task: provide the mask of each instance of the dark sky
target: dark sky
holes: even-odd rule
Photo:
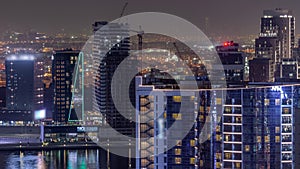
[[[128,0],[129,3],[124,14],[129,14],[139,12],[163,12],[177,15],[188,20],[203,29],[204,17],[209,18],[209,27],[211,32],[219,34],[229,35],[238,34],[236,35],[258,34],[259,28],[260,18],[264,9],[274,9],[278,7],[290,9],[294,11],[295,18],[299,18],[296,27],[297,33],[300,32],[300,1],[298,0],[211,0]],[[10,28],[16,30],[23,30],[33,28],[39,31],[50,33],[57,32],[63,29],[68,33],[78,33],[84,30],[90,30],[93,22],[97,20],[113,20],[119,17],[125,1],[123,0],[1,0],[0,9],[0,31]]]

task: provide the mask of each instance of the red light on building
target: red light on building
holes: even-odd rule
[[[230,46],[234,46],[234,42],[232,41],[227,41],[223,43],[223,46],[226,47]]]

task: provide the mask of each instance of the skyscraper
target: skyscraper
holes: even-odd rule
[[[99,112],[103,117],[103,126],[111,127],[122,135],[125,135],[135,139],[135,124],[133,120],[135,117],[135,108],[133,111],[129,108],[131,105],[135,105],[135,91],[134,80],[128,89],[124,89],[122,82],[127,81],[126,77],[118,77],[118,86],[112,89],[112,80],[120,63],[130,56],[129,53],[130,49],[129,26],[125,23],[110,23],[103,21],[101,22],[95,22],[93,25],[94,36],[92,53],[94,62],[93,70],[95,75],[95,83],[93,96],[94,98],[93,108],[95,112]],[[108,165],[112,168],[120,168],[126,165],[130,168],[135,166],[135,160],[133,160],[134,156],[122,157],[110,153],[107,157],[109,160]],[[119,138],[109,137],[102,135],[100,139],[102,142],[109,140],[107,143],[112,148],[115,142],[122,142],[122,149],[129,154],[134,151],[129,140],[119,140]],[[115,104],[116,100],[113,100],[112,91],[113,89],[116,94],[115,99],[119,100],[122,102],[128,100],[120,93],[124,90],[129,93],[129,99],[132,104],[123,104],[122,110],[116,108]],[[131,65],[127,64],[121,71],[127,72],[127,67],[129,71]],[[124,117],[124,113],[128,116]]]
[[[128,25],[117,23],[97,22],[93,25],[94,35],[93,52],[94,62],[95,60],[94,72],[96,73],[95,90],[95,94],[94,94],[96,102],[94,104],[94,109],[101,113],[104,117],[104,123],[109,125],[116,130],[123,134],[130,136],[134,136],[135,131],[134,127],[134,123],[129,119],[125,118],[116,108],[113,101],[112,96],[111,90],[112,79],[115,72],[119,65],[125,58],[129,57],[130,44],[129,37],[129,29]],[[135,99],[134,94],[134,86],[131,86],[129,90],[130,95],[133,106]],[[134,116],[134,111],[130,112],[126,111],[132,119]],[[121,100],[122,95],[117,95]],[[122,88],[118,87],[119,88],[113,90],[119,90]],[[121,82],[124,80],[120,79],[118,80]]]
[[[227,83],[236,83],[243,82],[244,80],[246,55],[243,52],[239,51],[239,44],[235,43],[232,41],[230,42],[226,42],[221,46],[217,46],[216,49],[217,51],[223,66],[226,79]]]
[[[71,120],[77,120],[77,117],[75,111],[72,107],[72,82],[73,74],[77,59],[78,59],[79,51],[74,51],[71,49],[68,49],[60,51],[56,51],[54,55],[53,54],[52,67],[52,71],[54,90],[54,113],[53,117],[56,122],[62,123],[66,123]]]
[[[254,59],[249,61],[250,72],[249,75],[249,81],[252,82],[274,82],[274,62],[272,59],[266,58],[256,58]]]
[[[0,109],[6,107],[6,87],[0,86]]]
[[[44,75],[43,84],[44,82],[44,106],[46,110],[46,118],[51,119],[53,118],[54,102],[54,86],[52,82],[53,82],[52,73],[50,72],[46,72]]]
[[[291,11],[287,10],[279,9],[273,10],[264,10],[264,15],[261,19],[261,28],[259,38],[255,42],[255,50],[256,58],[261,58],[270,59],[271,65],[270,65],[269,73],[265,72],[265,74],[269,74],[272,76],[268,79],[264,79],[263,81],[269,81],[272,79],[271,81],[276,81],[277,79],[288,78],[290,77],[283,77],[290,73],[283,72],[282,65],[281,66],[282,60],[293,59],[293,52],[295,45],[295,17],[293,16]],[[252,70],[249,70],[253,72],[259,71],[259,65],[253,65],[255,63],[259,64],[259,61],[253,61],[252,64]],[[258,76],[251,76],[252,81],[258,81]]]
[[[178,89],[159,89],[154,86],[146,86],[140,85],[137,89],[137,96],[140,100],[137,103],[137,120],[142,123],[137,124],[137,154],[139,158],[137,160],[137,167],[144,168],[242,168],[246,169],[261,168],[278,168],[282,169],[297,168],[294,162],[297,156],[296,149],[299,136],[295,134],[295,129],[299,129],[299,125],[296,125],[296,119],[299,109],[299,87],[292,84],[284,84],[281,86],[276,83],[251,83],[248,88],[229,88],[221,91],[221,93],[226,94],[226,98],[213,94],[217,91],[213,89],[185,90],[185,96],[180,96]],[[195,115],[196,119],[188,134],[173,147],[167,151],[166,147],[174,140],[172,136],[164,133],[170,133],[169,129],[174,121],[180,121],[191,115]],[[205,123],[211,125],[210,137],[203,143],[199,144],[200,134]],[[213,103],[223,105],[223,112],[219,113],[219,117],[215,118],[213,113],[214,107]],[[184,111],[180,111],[180,105],[183,100],[190,102],[195,105]],[[152,91],[164,93],[157,97]],[[160,150],[165,151],[162,154],[156,153]],[[159,112],[162,107],[163,113]],[[177,132],[182,132],[179,128]]]
[[[41,56],[35,54],[31,54],[25,55],[20,54],[18,55],[11,55],[7,57],[5,62],[6,68],[6,105],[7,109],[12,110],[29,110],[33,111],[43,108],[43,85],[42,81],[43,77],[43,63],[40,58]]]
[[[151,95],[150,93],[154,90],[154,86],[141,86],[142,79],[137,76],[137,83],[140,83],[137,88],[137,99],[138,97],[137,107],[138,107],[136,116],[137,120],[137,146],[136,150],[137,157],[136,162],[137,168],[147,168],[151,169],[158,168],[184,168],[191,169],[198,165],[200,160],[199,152],[195,151],[199,148],[198,140],[199,134],[198,129],[200,129],[200,120],[197,120],[191,129],[187,131],[187,135],[183,138],[175,138],[178,133],[183,132],[181,127],[186,123],[180,123],[183,124],[175,127],[173,132],[165,132],[177,121],[182,122],[187,119],[193,119],[195,115],[200,118],[200,114],[196,105],[198,99],[193,92],[181,97],[178,90],[158,89],[163,92],[165,97]],[[184,110],[181,113],[181,104],[183,99],[187,102],[189,108]],[[206,151],[207,155],[210,152]],[[170,146],[174,144],[174,147]]]
[[[282,58],[291,58],[292,56],[292,51],[295,46],[295,18],[290,10],[286,10],[278,8],[274,10],[265,10],[263,13],[264,16],[261,19],[261,27],[260,36],[263,37],[268,37],[272,36],[277,38],[279,42],[279,57]]]

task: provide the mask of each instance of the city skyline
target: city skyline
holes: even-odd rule
[[[286,169],[300,168],[299,140],[300,136],[300,37],[297,33],[296,19],[299,14],[295,8],[300,2],[283,3],[279,0],[274,0],[272,4],[255,0],[248,2],[233,0],[223,3],[213,0],[204,4],[200,2],[190,3],[145,1],[91,1],[84,3],[77,0],[68,3],[55,1],[42,3],[35,0],[29,0],[25,4],[18,2],[10,12],[6,19],[2,19],[0,6],[0,21],[16,24],[12,32],[2,32],[5,36],[0,43],[0,168],[98,168],[121,169],[195,169],[210,168],[223,169],[236,168],[251,169],[255,168]],[[132,13],[136,14],[114,23],[110,21]],[[70,34],[85,29],[92,34]],[[85,151],[85,157],[80,157],[81,150]]]
[[[180,1],[148,1],[142,2],[134,0],[130,0],[124,12],[124,15],[148,11],[153,11],[173,14],[188,20],[203,30],[205,34],[228,35],[246,35],[259,33],[259,20],[257,20],[262,14],[263,9],[271,9],[280,8],[289,9],[293,11],[296,18],[300,17],[300,12],[296,8],[300,6],[300,2],[295,0],[287,2],[280,0],[276,0],[271,3],[267,1],[260,1],[256,0],[243,2],[235,0],[231,1],[221,2],[213,0],[213,1],[189,3],[183,3]],[[42,3],[36,0],[31,0],[24,2],[17,2],[18,6],[14,1],[4,1],[0,8],[0,19],[3,26],[0,27],[0,31],[11,30],[26,30],[34,29],[41,32],[45,32],[51,34],[59,32],[63,30],[67,33],[73,34],[86,33],[91,33],[90,28],[90,24],[97,20],[104,20],[111,21],[119,18],[123,7],[126,1],[117,0],[112,2],[110,1],[102,1],[92,0],[88,2],[81,2],[76,0],[71,2],[56,0]],[[300,27],[299,23],[296,23],[296,27]],[[300,30],[295,33],[299,34]]]

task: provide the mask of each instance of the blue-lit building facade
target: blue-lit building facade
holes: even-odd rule
[[[146,86],[140,85],[137,89],[137,121],[142,122],[137,127],[137,146],[136,150],[137,156],[137,167],[142,168],[234,168],[242,168],[246,169],[259,168],[276,168],[280,169],[297,168],[296,158],[299,156],[296,151],[297,140],[294,136],[294,130],[298,128],[295,122],[295,118],[296,114],[299,110],[299,105],[300,87],[291,85],[287,86],[280,84],[268,83],[255,84],[251,84],[247,87],[235,88],[229,88],[225,90],[217,91],[205,89],[199,89],[199,91],[190,91],[188,95],[184,96],[180,96],[180,92],[176,89],[155,89],[155,86]],[[163,137],[160,135],[161,131],[165,131],[177,120],[183,120],[185,116],[191,116],[195,116],[194,124],[187,135],[181,140],[174,140],[171,134]],[[209,139],[203,143],[199,144],[199,135],[205,123],[209,123],[211,128]],[[193,106],[179,114],[181,101],[182,99],[189,100]],[[220,116],[215,115],[215,109],[216,105],[223,105],[223,110]],[[149,93],[154,91],[158,91],[165,94],[159,99]],[[178,141],[174,147],[166,149],[172,142]],[[163,114],[159,114],[157,110],[163,108]],[[167,150],[162,153],[158,153],[162,149]],[[147,141],[139,138],[148,137]],[[220,97],[223,93],[225,97]]]
[[[223,136],[222,135],[223,149],[223,162],[222,166],[226,168],[295,168],[293,165],[295,139],[293,137],[294,112],[296,104],[299,94],[298,92],[299,88],[294,86],[279,86],[266,86],[262,87],[262,85],[277,85],[271,83],[269,84],[264,84],[252,85],[247,89],[227,89],[227,95],[226,102],[224,106],[224,112],[222,116],[222,121],[221,125]]]
[[[151,95],[149,94],[155,90],[154,86],[141,86],[137,88],[137,112],[136,116],[137,120],[137,143],[136,152],[137,156],[136,167],[139,168],[195,168],[199,161],[198,150],[199,146],[198,141],[199,134],[198,130],[200,125],[200,120],[191,126],[194,126],[185,134],[187,134],[183,139],[176,136],[179,132],[184,132],[180,129],[185,125],[190,126],[190,124],[182,123],[174,128],[167,135],[166,130],[170,128],[177,121],[184,122],[184,120],[198,118],[198,113],[196,105],[197,105],[197,98],[193,92],[188,92],[188,94],[183,97],[180,96],[180,92],[175,90],[167,91],[169,90],[160,89],[165,93],[165,98],[157,95]],[[181,102],[184,99],[189,108],[180,112]]]
[[[255,87],[257,88],[243,91],[243,135],[243,142],[244,146],[243,155],[244,160],[243,161],[244,168],[252,168],[254,163],[257,168],[265,167],[272,168],[298,168],[293,165],[295,158],[295,148],[294,146],[297,141],[294,137],[294,126],[295,118],[298,109],[299,95],[299,86],[289,86]]]

